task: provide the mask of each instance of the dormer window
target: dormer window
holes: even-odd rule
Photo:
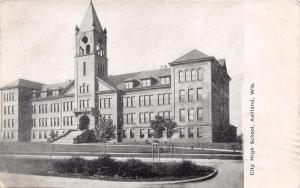
[[[52,93],[53,96],[58,96],[59,94],[59,90],[54,90]]]
[[[170,83],[170,77],[168,76],[164,77],[161,77],[161,84],[164,85],[169,85]]]
[[[142,80],[142,87],[147,87],[151,86],[151,79],[146,79]]]
[[[128,89],[133,88],[133,84],[134,86],[133,81],[128,81],[130,82],[126,82],[125,85],[126,89]]]
[[[41,96],[42,98],[46,98],[47,96],[47,92],[45,91],[43,92],[41,92]]]

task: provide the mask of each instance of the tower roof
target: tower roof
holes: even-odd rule
[[[93,5],[92,1],[91,1],[88,8],[82,21],[79,29],[81,32],[93,30],[95,28],[96,31],[103,32],[103,30],[97,15]]]

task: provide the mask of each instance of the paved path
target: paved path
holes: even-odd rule
[[[199,182],[176,185],[152,185],[147,183],[127,182],[121,182],[105,181],[84,179],[68,178],[57,177],[41,176],[27,175],[8,173],[4,173],[0,172],[0,188],[5,187],[61,187],[80,188],[87,187],[91,188],[94,187],[117,188],[121,187],[124,188],[147,187],[148,188],[196,188],[243,188],[243,162],[238,160],[219,160],[191,159],[194,163],[201,165],[207,165],[211,166],[216,167],[219,171],[218,175],[214,178],[203,182]],[[175,159],[162,159],[162,161],[169,161]],[[148,161],[152,159],[150,158],[142,159],[143,160]],[[1,186],[1,184],[6,186]]]

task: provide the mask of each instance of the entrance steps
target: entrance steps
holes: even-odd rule
[[[79,131],[81,130],[76,130],[72,131],[62,137],[58,139],[51,143],[58,144],[73,144],[73,142],[74,138],[75,138],[83,133],[86,130]]]

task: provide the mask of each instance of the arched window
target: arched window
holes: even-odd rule
[[[184,73],[185,72],[181,71],[179,73],[179,82],[184,82]]]
[[[102,47],[100,51],[100,56],[104,56],[104,49]]]
[[[193,69],[192,71],[191,69],[191,81],[193,81],[197,80],[196,72],[197,71]]]
[[[81,92],[85,93],[86,92],[85,83],[82,85],[83,91]]]
[[[86,63],[84,61],[83,66],[83,75],[86,75]]]
[[[6,133],[4,131],[4,135],[3,138],[6,139]]]
[[[186,70],[185,73],[185,81],[190,81],[191,79],[190,71],[188,70]]]
[[[90,45],[86,45],[86,54],[90,54]]]
[[[199,68],[197,71],[198,79],[199,80],[203,80],[203,69]]]
[[[79,49],[79,54],[80,56],[84,55],[84,50],[81,46]]]

